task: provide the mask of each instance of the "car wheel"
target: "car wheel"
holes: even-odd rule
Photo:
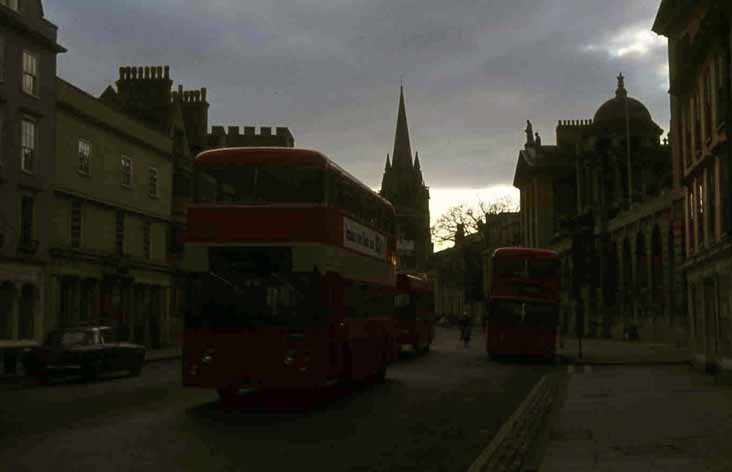
[[[101,361],[98,359],[89,359],[82,367],[82,375],[85,380],[96,380],[98,377],[101,370]]]
[[[384,358],[379,370],[374,376],[374,382],[378,384],[384,383],[386,382],[386,378],[387,362]]]
[[[135,377],[140,375],[143,367],[144,362],[144,358],[143,358],[136,361],[137,363],[130,371],[131,376]]]
[[[216,390],[219,396],[220,401],[224,404],[231,404],[237,399],[238,395],[238,389],[232,388],[226,387],[228,388],[220,388]]]

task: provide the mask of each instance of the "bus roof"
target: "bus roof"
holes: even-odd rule
[[[391,202],[353,176],[323,154],[316,150],[284,147],[234,147],[214,149],[201,152],[196,158],[196,164],[209,168],[225,165],[256,165],[266,163],[278,162],[284,165],[301,164],[309,163],[321,168],[332,168],[363,189],[370,193],[384,204],[393,209]]]
[[[523,255],[541,257],[554,258],[558,258],[559,256],[557,252],[551,250],[534,248],[514,247],[502,247],[496,249],[493,254],[493,257],[504,255]]]
[[[423,289],[426,290],[431,290],[433,289],[431,281],[423,274],[418,274],[406,272],[397,272],[398,285],[406,284],[410,287]]]

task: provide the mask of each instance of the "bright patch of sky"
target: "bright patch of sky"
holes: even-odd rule
[[[520,199],[520,192],[515,187],[507,185],[498,185],[494,186],[481,188],[430,188],[430,213],[431,225],[434,225],[438,218],[444,214],[447,210],[454,206],[464,204],[472,208],[478,208],[480,203],[489,204],[501,199],[508,198],[513,202],[516,209],[518,210]],[[451,243],[439,245],[435,243],[435,252],[451,246]]]
[[[631,56],[643,57],[653,52],[658,49],[663,49],[667,43],[666,38],[657,35],[648,29],[648,25],[644,24],[640,24],[622,30],[608,38],[605,42],[599,43],[590,43],[584,49],[587,51],[604,51],[613,57],[619,58],[626,56]]]

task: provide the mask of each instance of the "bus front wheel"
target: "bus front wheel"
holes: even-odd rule
[[[238,396],[238,389],[228,387],[224,388],[220,388],[216,390],[219,396],[220,401],[225,404],[230,404],[234,402]]]

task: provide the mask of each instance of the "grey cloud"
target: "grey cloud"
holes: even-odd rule
[[[590,118],[600,104],[614,94],[616,73],[624,72],[631,95],[645,102],[659,125],[668,129],[668,97],[655,67],[665,61],[665,50],[656,50],[647,56],[614,58],[602,51],[582,52],[583,45],[606,42],[628,25],[651,24],[659,0],[618,0],[611,2],[580,0],[323,0],[319,1],[261,0],[215,0],[211,1],[177,0],[100,2],[89,0],[43,0],[48,18],[59,25],[61,41],[70,49],[60,60],[60,75],[96,94],[116,78],[118,64],[171,64],[174,79],[188,87],[209,87],[211,124],[251,124],[291,126],[298,145],[321,149],[371,186],[379,185],[385,156],[392,148],[400,75],[405,77],[407,110],[414,150],[419,150],[428,186],[481,186],[512,181],[517,149],[523,145],[523,125],[530,118],[547,142],[553,142],[553,129],[558,119]]]

